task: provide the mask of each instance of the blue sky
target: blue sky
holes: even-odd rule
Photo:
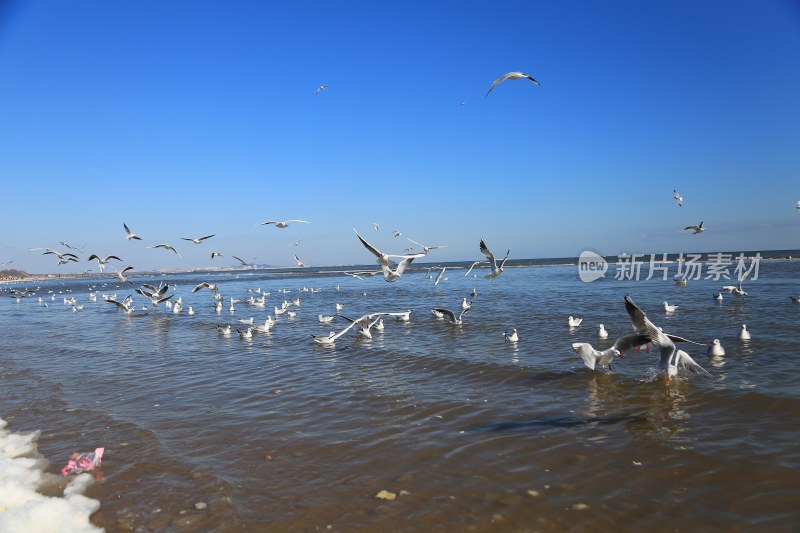
[[[800,248],[800,44],[800,3],[787,1],[649,2],[263,2],[47,1],[4,2],[0,11],[0,173],[6,194],[0,238],[0,261],[31,272],[72,271],[95,267],[92,262],[63,268],[29,248],[86,244],[86,254],[116,254],[138,270],[232,264],[231,255],[277,265],[293,265],[292,252],[311,265],[366,263],[374,260],[353,235],[353,226],[383,251],[400,252],[411,243],[390,234],[395,228],[423,243],[450,245],[429,255],[431,261],[478,260],[481,237],[499,254],[511,247],[511,258],[576,256],[587,247],[602,254]],[[494,78],[517,69],[536,77],[541,87],[524,80],[506,81],[484,98]],[[312,221],[280,229],[259,222],[294,218]],[[702,219],[709,230],[697,236],[681,229]],[[123,221],[145,240],[124,241]],[[174,244],[184,258],[147,245]],[[217,234],[200,246],[179,239]],[[674,187],[685,197],[682,209],[671,199]],[[226,258],[210,261],[210,251],[221,251]]]

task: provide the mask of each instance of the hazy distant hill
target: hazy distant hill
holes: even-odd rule
[[[13,269],[8,269],[0,271],[0,280],[8,280],[25,279],[31,276],[25,272],[19,270]]]

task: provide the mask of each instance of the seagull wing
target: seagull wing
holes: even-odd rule
[[[382,264],[388,261],[384,254],[364,239],[356,232],[356,234],[359,239],[364,246],[366,248],[374,255],[379,258]]]
[[[682,367],[694,373],[702,374],[708,377],[714,377],[700,365],[690,356],[685,352],[680,349],[677,353],[677,366]]]
[[[401,261],[397,266],[394,272],[399,276],[403,274],[407,268],[416,257],[407,257]]]
[[[453,311],[443,308],[433,308],[433,310],[443,314],[447,316],[449,318],[451,322],[456,322],[456,316]]]
[[[584,363],[589,369],[594,370],[600,353],[588,343],[576,343],[571,344],[572,349],[580,356]]]
[[[646,344],[650,342],[650,337],[643,334],[635,334],[621,337],[617,339],[612,347],[618,350],[622,354],[633,348],[635,348]]]
[[[480,242],[480,250],[487,259],[489,261],[491,269],[494,270],[497,268],[496,261],[492,253],[488,248],[483,239]]]

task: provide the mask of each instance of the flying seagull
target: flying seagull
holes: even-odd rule
[[[531,76],[522,72],[516,71],[512,71],[501,76],[495,80],[490,88],[486,93],[485,97],[499,84],[506,80],[513,80],[526,78],[537,85],[541,85],[538,81]]]
[[[682,197],[677,190],[674,190],[674,199],[677,201],[678,205],[678,206],[682,206],[683,199]]]
[[[163,244],[159,244],[152,246],[148,247],[151,248],[161,248],[172,251],[179,257],[182,257],[174,247],[168,244],[165,244],[161,243]]]
[[[126,234],[126,240],[132,240],[130,239],[136,240],[140,240],[142,239],[135,234],[134,234],[124,222],[123,224]]]
[[[474,267],[480,264],[480,262],[478,261],[474,261],[470,266],[464,275],[465,277],[472,271]]]
[[[393,282],[400,278],[409,265],[415,258],[420,257],[425,254],[404,255],[392,254],[385,254],[376,248],[360,236],[354,228],[358,238],[365,247],[377,257],[385,278],[386,282]],[[402,259],[394,270],[389,267],[390,257],[398,257]]]
[[[503,273],[504,267],[510,253],[510,248],[507,252],[499,266],[498,266],[495,258],[492,253],[488,248],[483,239],[480,242],[480,250],[489,262],[491,272],[485,276],[486,279],[493,280]]]
[[[706,230],[708,228],[704,227],[704,224],[703,220],[699,225],[691,225],[684,228],[684,230],[693,230],[693,234],[697,234],[702,232]]]
[[[265,221],[258,225],[274,225],[278,228],[286,228],[289,224],[293,222],[306,223],[312,223],[304,220],[290,219],[285,221]]]
[[[248,266],[248,263],[242,259],[236,256],[231,256],[235,259],[238,260],[241,264],[241,266]]]
[[[329,85],[320,85],[316,90],[315,94],[318,94],[323,91],[329,88]]]
[[[307,265],[302,262],[296,254],[293,254],[296,261],[298,267],[307,267]]]
[[[211,259],[214,259],[216,257],[222,257],[222,254],[218,252],[212,252],[211,257]]]
[[[411,242],[417,245],[423,249],[423,253],[426,254],[431,250],[447,247],[447,245],[431,246],[426,246],[414,240],[407,236],[407,239]]]
[[[206,236],[198,238],[181,238],[181,240],[185,240],[190,241],[196,244],[201,244],[203,240],[205,240],[215,236],[216,235],[208,235],[210,236]]]
[[[96,254],[92,254],[86,259],[90,261],[95,258],[98,262],[98,266],[102,273],[104,272],[105,266],[108,261],[112,259],[122,261],[122,259],[114,255],[110,255],[102,259],[98,256]]]

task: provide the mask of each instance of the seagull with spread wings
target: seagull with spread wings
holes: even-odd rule
[[[212,234],[207,236],[196,238],[181,238],[181,240],[185,240],[193,242],[195,244],[200,244],[205,240],[213,237],[216,236]]]
[[[489,262],[489,265],[491,269],[490,273],[485,276],[486,279],[493,280],[503,273],[505,264],[510,253],[510,248],[507,252],[500,264],[498,265],[494,256],[485,243],[483,239],[480,242],[480,250]]]
[[[513,71],[505,74],[501,76],[495,80],[486,94],[485,97],[498,85],[506,80],[527,79],[538,86],[542,85],[538,81],[531,76],[522,72],[517,71]]]
[[[126,240],[141,240],[141,238],[131,231],[128,226],[124,223],[123,222],[123,226],[126,233]]]
[[[304,220],[294,219],[282,221],[265,221],[258,225],[274,225],[278,228],[284,228],[288,227],[290,223],[312,223]]]

